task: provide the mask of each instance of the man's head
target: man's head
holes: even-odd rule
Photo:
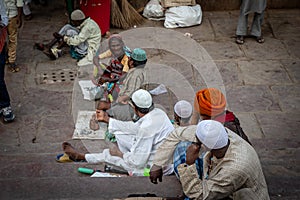
[[[122,58],[124,56],[125,52],[124,48],[125,46],[125,45],[122,39],[121,35],[117,34],[114,34],[109,37],[108,42],[109,48],[112,54],[115,58]]]
[[[194,102],[194,109],[199,112],[201,116],[207,118],[205,119],[210,119],[215,117],[223,113],[224,113],[226,105],[226,101],[224,96],[221,91],[215,88],[208,88],[200,90],[199,90],[196,94]]]
[[[174,118],[175,122],[179,125],[188,124],[189,121],[191,117],[193,109],[192,110],[192,106],[188,101],[182,100],[180,101],[178,101],[174,106]]]
[[[71,14],[71,19],[74,26],[78,26],[84,21],[86,17],[85,15],[81,10],[77,9],[78,10],[74,10]]]
[[[151,95],[148,91],[141,89],[140,89],[136,91],[132,94],[131,101],[132,105],[134,108],[136,112],[136,114],[140,116],[140,117],[146,114],[152,110],[153,108],[153,104]]]
[[[201,147],[204,152],[208,150],[215,156],[218,158],[223,158],[226,152],[229,145],[228,135],[227,132],[224,127],[221,123],[213,120],[204,120],[200,122],[199,122],[197,126],[196,133],[196,138],[197,142],[193,142],[187,149],[186,154],[186,163],[189,165],[193,164],[198,157],[199,157],[200,147]]]
[[[146,64],[147,60],[147,56],[145,50],[144,50],[140,48],[135,48],[132,52],[130,58],[129,65],[132,67],[137,67],[137,66]]]
[[[228,142],[228,135],[224,126],[219,122],[212,120],[204,120],[200,122],[199,122],[197,126],[196,132],[196,136],[201,143],[206,147],[211,150],[214,150],[221,149],[226,146],[227,146]]]

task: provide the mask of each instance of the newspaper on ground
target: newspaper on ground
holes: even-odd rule
[[[92,174],[91,177],[124,177],[124,175],[113,174],[104,172],[96,172]]]
[[[79,83],[80,87],[85,100],[91,100],[91,101],[96,99],[100,99],[103,95],[103,91],[104,91],[101,87],[97,86],[90,80],[80,80]]]
[[[154,89],[149,91],[149,93],[153,95],[157,95],[165,93],[169,92],[168,91],[164,84],[161,84],[155,88]]]
[[[107,126],[101,125],[100,124],[100,129],[95,131],[91,129],[90,130],[89,123],[90,125],[90,120],[95,112],[96,111],[79,111],[78,114],[76,123],[75,128],[72,139],[104,139],[105,137],[105,133],[107,129]]]

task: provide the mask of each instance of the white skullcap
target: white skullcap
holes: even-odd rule
[[[219,122],[212,120],[204,120],[200,122],[199,122],[197,126],[196,134],[197,138],[202,142],[200,143],[204,144],[207,148],[212,149],[218,149],[222,148],[226,146],[228,142],[228,135],[223,125]]]
[[[139,107],[140,108],[150,108],[152,105],[152,99],[151,95],[148,91],[141,89],[138,90],[133,93],[131,98],[135,105]]]
[[[182,100],[176,103],[174,107],[174,111],[179,117],[184,118],[189,118],[191,116],[192,112],[192,106],[188,101]]]
[[[85,15],[81,10],[77,9],[78,10],[74,10],[71,14],[71,20],[77,21],[85,19]]]

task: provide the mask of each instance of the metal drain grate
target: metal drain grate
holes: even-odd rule
[[[67,69],[63,69],[61,70],[54,71],[48,72],[44,72],[39,76],[40,82],[40,84],[50,84],[57,83],[68,82],[72,82],[75,80],[77,71],[75,70]]]

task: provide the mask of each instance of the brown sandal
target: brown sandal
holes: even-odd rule
[[[9,66],[9,70],[13,73],[21,71],[20,70],[20,68],[14,63],[10,63]]]
[[[244,37],[240,35],[237,35],[236,39],[236,43],[239,44],[244,44]]]
[[[264,43],[265,40],[264,39],[262,36],[258,36],[260,37],[256,37],[256,41],[259,43]]]

